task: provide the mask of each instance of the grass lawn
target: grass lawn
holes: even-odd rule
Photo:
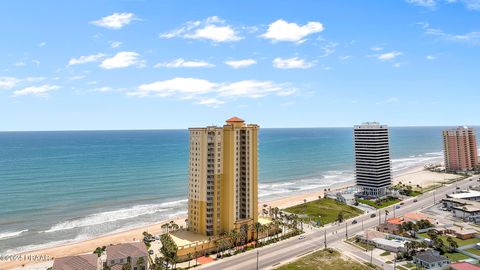
[[[373,269],[365,265],[350,259],[342,258],[341,254],[337,250],[328,249],[315,252],[286,265],[276,268],[279,270],[345,270],[366,270]]]
[[[301,218],[305,221],[308,221],[311,217],[316,223],[319,219],[322,225],[330,223],[336,221],[340,212],[342,212],[344,219],[352,218],[359,215],[363,213],[363,211],[351,206],[346,205],[329,198],[325,198],[305,203],[284,209],[284,211],[295,214],[300,215],[305,215],[309,217]]]
[[[471,249],[467,249],[464,251],[471,253],[475,255],[480,256],[480,250],[475,248],[469,248]]]
[[[386,256],[391,255],[391,252],[387,251],[384,252],[379,255],[382,256]]]
[[[475,244],[480,242],[480,239],[476,238],[475,238],[464,240],[454,237],[452,237],[455,242],[459,245],[459,247],[471,244]],[[444,244],[448,245],[447,238],[448,237],[444,235],[440,235],[438,236],[444,243]],[[429,238],[427,234],[428,233],[421,233],[419,235],[425,238]]]
[[[360,199],[356,200],[360,203],[365,204],[373,207],[379,209],[387,207],[397,203],[401,201],[400,199],[394,198],[396,199],[385,200],[378,204],[374,201],[370,200]]]
[[[471,258],[461,253],[455,252],[453,253],[445,253],[444,256],[448,257],[450,260],[454,262],[467,259],[469,259]]]

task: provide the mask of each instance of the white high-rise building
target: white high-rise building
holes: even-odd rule
[[[354,126],[355,154],[355,175],[356,183],[359,193],[364,196],[380,197],[385,196],[388,192],[388,188],[392,186],[391,166],[389,144],[389,133],[388,126],[374,122],[370,123]]]

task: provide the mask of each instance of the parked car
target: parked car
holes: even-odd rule
[[[414,198],[413,202],[417,202],[419,200],[415,199]]]
[[[306,237],[302,235],[301,235],[297,238],[300,240],[304,239]]]
[[[149,250],[148,252],[151,256],[152,254],[153,256],[154,252],[153,250]]]
[[[372,218],[376,217],[376,215],[377,214],[373,213],[369,216]]]
[[[353,220],[352,223],[353,224],[357,224],[358,223],[357,220]]]
[[[460,190],[460,187],[456,187],[456,190]]]
[[[401,202],[400,205],[404,205],[404,202]]]

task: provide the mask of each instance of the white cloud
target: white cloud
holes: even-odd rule
[[[395,97],[390,97],[392,98],[388,98],[388,99],[376,102],[377,105],[383,105],[395,103],[399,101],[399,99]]]
[[[110,42],[110,47],[112,48],[116,48],[120,47],[123,43],[119,41],[110,41],[109,44]]]
[[[178,94],[185,95],[195,95],[208,93],[213,91],[218,85],[207,80],[202,79],[190,78],[184,78],[178,77],[173,79],[162,81],[158,81],[153,83],[147,84],[143,84],[139,86],[137,91],[130,94],[133,94],[131,95],[144,96],[154,95],[159,96],[170,96]]]
[[[16,62],[14,65],[17,67],[21,67],[26,66],[26,63],[22,61],[18,61],[20,62]]]
[[[382,61],[388,61],[392,60],[401,55],[402,55],[402,53],[397,51],[391,51],[386,53],[375,55],[376,58]]]
[[[419,22],[421,23],[417,23],[423,28],[425,34],[428,35],[435,36],[448,41],[457,42],[469,43],[475,45],[480,45],[480,31],[475,31],[462,34],[453,34],[447,33],[440,29],[431,27],[429,23],[423,22]]]
[[[229,66],[235,69],[238,69],[247,67],[253,65],[257,63],[257,61],[253,59],[244,59],[240,60],[233,60],[225,61],[224,63]]]
[[[207,106],[216,108],[225,103],[224,101],[214,98],[208,98],[206,99],[201,99],[195,104],[205,105]]]
[[[228,83],[223,85],[219,88],[220,96],[229,97],[259,98],[266,96],[270,94],[275,94],[279,96],[287,96],[292,94],[296,92],[296,89],[289,87],[284,84],[276,84],[270,81],[245,80],[236,82]]]
[[[210,40],[214,42],[232,42],[237,41],[242,39],[237,32],[232,26],[225,24],[225,21],[216,16],[213,16],[201,21],[192,21],[188,22],[183,26],[178,29],[165,33],[160,35],[161,38],[172,38],[179,37],[177,38],[196,39],[203,39]]]
[[[425,58],[428,60],[435,60],[438,58],[435,56],[431,55],[427,55]]]
[[[129,13],[123,12],[125,13],[114,13],[111,15],[107,16],[95,21],[90,22],[97,26],[103,27],[105,28],[117,30],[122,28],[132,22],[132,21],[137,19],[134,13]]]
[[[349,55],[343,55],[345,56],[340,56],[339,59],[343,61],[345,61],[351,58],[351,56]]]
[[[112,69],[125,68],[131,66],[138,66],[140,67],[144,65],[144,61],[143,61],[139,59],[140,55],[138,53],[134,52],[122,51],[124,52],[119,52],[114,56],[110,58],[104,59],[100,65],[101,68],[106,69]]]
[[[263,38],[270,39],[275,42],[280,41],[303,43],[304,42],[304,38],[311,34],[322,32],[325,29],[322,23],[314,21],[308,23],[302,26],[295,23],[290,23],[284,20],[280,19],[269,25],[267,32],[261,35]]]
[[[100,87],[91,89],[91,91],[96,92],[100,92],[104,93],[109,92],[122,92],[127,90],[124,88],[114,88],[110,86],[102,86],[104,87]]]
[[[177,59],[169,62],[159,63],[154,66],[156,68],[166,67],[167,68],[178,68],[183,67],[192,68],[208,67],[212,67],[216,66],[205,61],[194,61],[196,60],[191,61],[185,60],[181,58]]]
[[[312,62],[306,62],[305,60],[298,57],[293,57],[295,58],[282,59],[284,58],[275,58],[272,63],[275,68],[284,69],[307,69],[313,67],[315,64]]]
[[[399,68],[404,64],[400,63],[394,63],[392,66],[396,68]]]
[[[436,1],[434,0],[406,0],[407,3],[419,6],[428,7],[434,7],[436,5]]]
[[[96,62],[105,57],[105,55],[101,53],[98,53],[96,54],[84,56],[80,56],[79,58],[71,58],[68,63],[68,66],[76,65],[80,64],[84,64],[92,62]]]
[[[450,4],[459,3],[464,5],[467,9],[472,10],[480,10],[480,0],[444,0],[443,2]],[[441,1],[437,0],[406,0],[407,2],[408,3],[419,6],[427,7],[428,8],[432,8],[436,6]]]
[[[56,85],[52,85],[44,84],[46,85],[36,86],[32,86],[17,90],[13,92],[13,96],[36,95],[34,96],[44,96],[48,95],[48,91],[49,92],[59,89],[60,87]]]
[[[20,84],[28,82],[37,82],[45,80],[45,78],[43,77],[30,77],[22,78],[10,77],[2,76],[4,77],[0,77],[0,90],[3,89],[11,89],[19,85]]]
[[[372,47],[371,50],[374,51],[380,51],[384,49],[381,47]]]
[[[43,47],[47,45],[47,43],[46,42],[42,42],[38,44],[39,47]]]
[[[210,106],[217,106],[225,103],[225,99],[248,98],[260,98],[268,95],[287,96],[296,92],[296,89],[287,84],[279,84],[269,81],[243,80],[243,81],[217,83],[202,79],[192,78],[184,78],[178,77],[169,80],[159,81],[138,86],[136,90],[127,94],[133,96],[145,97],[149,96],[170,97],[174,97],[183,100],[194,100],[196,104],[200,104]]]
[[[10,89],[16,86],[21,80],[14,77],[0,77],[0,89]]]

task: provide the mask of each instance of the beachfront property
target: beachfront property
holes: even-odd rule
[[[463,172],[477,169],[479,164],[478,161],[477,145],[475,129],[464,126],[453,129],[443,130],[444,157],[446,170],[452,172]]]
[[[106,246],[106,260],[103,265],[108,267],[112,270],[121,270],[125,269],[123,265],[130,264],[130,270],[143,270],[148,269],[148,253],[145,244],[142,242],[131,242],[133,243],[128,243]]]
[[[480,191],[474,190],[469,190],[467,191],[462,191],[455,193],[446,195],[447,198],[459,199],[463,199],[473,201],[480,201]]]
[[[335,198],[336,200],[347,205],[354,205],[356,202],[355,194],[353,193],[337,192]]]
[[[392,184],[392,179],[390,155],[389,144],[389,133],[388,126],[373,122],[369,122],[354,127],[355,155],[355,175],[356,185],[360,195],[368,197],[381,197],[387,195],[388,191]]]
[[[52,268],[52,270],[73,270],[77,269],[88,270],[98,270],[102,269],[102,263],[100,258],[95,254],[83,254],[85,255],[67,256],[68,257],[55,258]]]
[[[213,126],[202,128],[190,128],[189,190],[188,199],[188,231],[208,236],[217,236],[224,232],[229,232],[233,230],[249,232],[247,236],[248,240],[254,239],[254,231],[249,228],[258,221],[258,134],[259,126],[254,124],[245,124],[245,120],[234,117],[227,120],[223,127]]]

